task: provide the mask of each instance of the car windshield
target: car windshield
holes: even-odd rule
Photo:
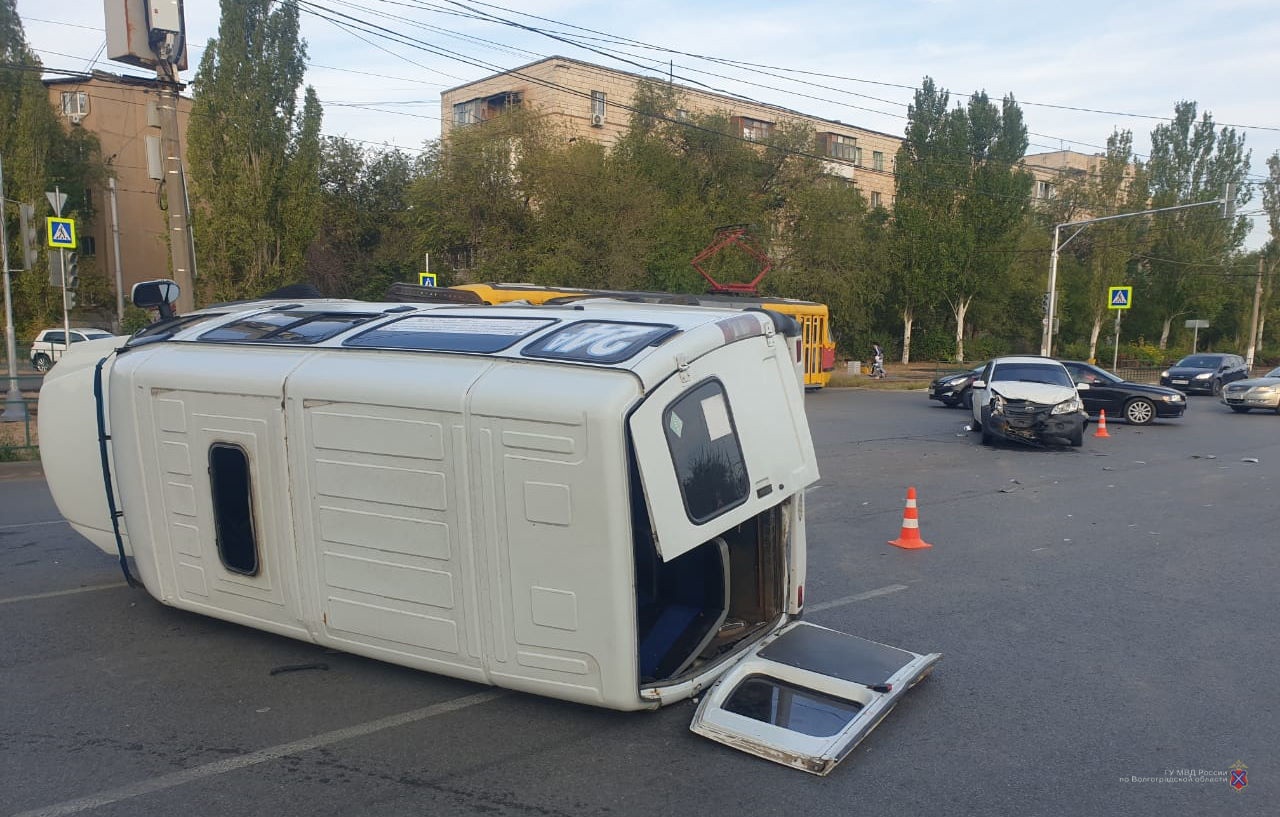
[[[1270,378],[1280,378],[1280,367],[1277,367],[1269,372],[1263,376]]]
[[[113,336],[108,332],[100,330],[94,331],[86,331],[83,333],[87,339],[99,339]]]
[[[1074,384],[1064,368],[1060,365],[1043,363],[1003,363],[996,366],[991,377],[991,381],[1010,381],[1042,383],[1073,388]]]
[[[1191,355],[1184,358],[1174,365],[1181,367],[1196,368],[1215,368],[1220,365],[1223,359],[1219,356],[1209,355]]]

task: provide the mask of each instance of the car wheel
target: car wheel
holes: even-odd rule
[[[990,446],[994,444],[994,438],[987,426],[984,425],[981,430],[981,441],[983,445]]]
[[[1139,425],[1149,424],[1155,418],[1156,410],[1154,404],[1150,401],[1142,398],[1138,398],[1126,403],[1124,410],[1124,416],[1128,424]]]
[[[965,409],[972,410],[972,392],[967,390],[962,394],[961,403]],[[1280,406],[1276,411],[1280,412]]]
[[[36,355],[32,358],[32,365],[35,370],[39,372],[46,372],[51,368],[52,362],[50,358],[45,354],[41,353]]]
[[[1212,383],[1211,388],[1211,392],[1215,397],[1221,393],[1222,385],[1219,380],[1215,379]]]
[[[1236,406],[1232,405],[1234,406],[1230,406],[1233,412],[1240,413],[1247,413],[1250,411],[1250,407],[1246,406]],[[1277,410],[1280,411],[1280,409]]]

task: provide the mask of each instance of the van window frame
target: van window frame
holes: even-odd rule
[[[222,567],[231,573],[246,576],[258,576],[261,571],[261,556],[258,544],[255,518],[251,459],[244,446],[223,441],[216,441],[209,446],[208,467],[211,502],[215,533],[215,544]],[[247,567],[229,560],[227,544],[232,535],[230,528],[233,521],[239,523],[234,535],[241,536],[247,531],[249,551],[252,555],[252,564]],[[239,484],[225,485],[220,477],[224,466],[215,461],[215,453],[221,451],[234,452],[239,455],[239,463],[243,468],[243,475],[224,475],[231,478],[239,478],[243,484],[243,491],[239,490]],[[245,518],[233,520],[224,518],[227,513],[242,513]],[[235,488],[235,496],[226,495],[226,488]]]
[[[750,477],[744,452],[726,387],[719,378],[711,377],[698,382],[684,391],[663,409],[662,416],[663,431],[685,511],[689,521],[696,525],[703,525],[742,505],[750,500],[752,494]],[[683,433],[677,433],[672,418],[678,407],[687,400],[695,399],[704,400],[710,397],[696,398],[698,391],[713,385],[723,402],[729,433],[706,441],[711,444],[727,435],[732,438],[733,449],[741,472],[741,489],[739,495],[730,502],[720,504],[699,516],[691,505],[681,459],[673,445],[673,434],[678,442],[683,442]],[[704,409],[703,417],[704,429],[706,420]]]

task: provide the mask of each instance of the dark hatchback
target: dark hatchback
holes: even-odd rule
[[[1061,361],[1077,384],[1086,383],[1091,387],[1079,393],[1089,415],[1095,416],[1104,409],[1112,419],[1123,419],[1130,424],[1144,425],[1158,418],[1180,418],[1186,410],[1186,397],[1175,388],[1128,381],[1095,365],[1077,361]]]
[[[1247,378],[1249,374],[1248,369],[1243,358],[1233,354],[1211,353],[1187,355],[1161,374],[1160,383],[1186,392],[1199,392],[1218,395],[1226,383]]]
[[[929,399],[937,400],[947,407],[968,406],[971,395],[971,386],[985,368],[985,362],[970,370],[941,375],[930,383],[928,393]]]

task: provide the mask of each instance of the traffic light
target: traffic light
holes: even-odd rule
[[[65,257],[65,286],[69,292],[74,292],[78,286],[78,253],[74,252],[68,252]]]
[[[35,214],[34,205],[22,203],[19,205],[20,227],[20,234],[23,257],[23,268],[28,271],[34,268],[38,258],[39,237],[38,232],[39,228]]]
[[[66,291],[66,305],[68,309],[76,307],[77,295],[75,291],[70,289]]]
[[[60,288],[63,286],[63,276],[62,253],[58,251],[50,251],[47,256],[48,260],[49,277],[48,280],[49,286]]]

